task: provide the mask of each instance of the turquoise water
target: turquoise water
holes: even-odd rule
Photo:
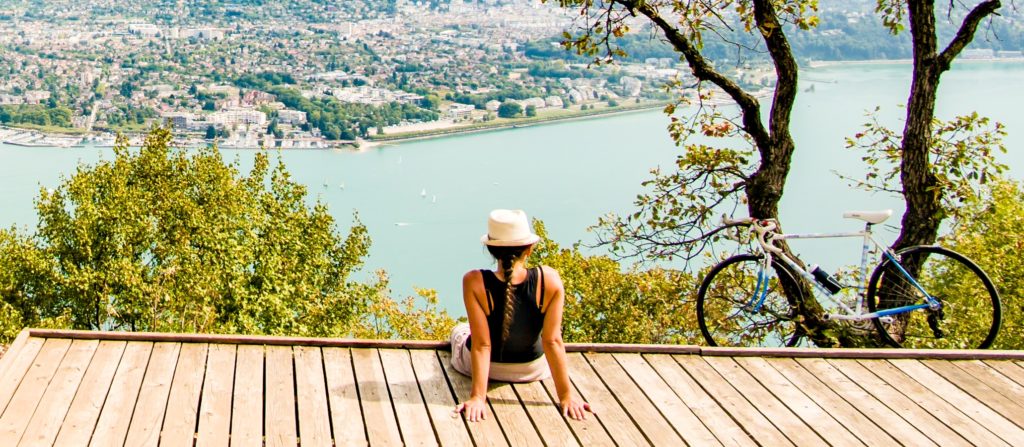
[[[679,150],[666,135],[667,118],[657,110],[577,121],[403,143],[359,152],[337,151],[290,151],[282,155],[295,180],[309,185],[311,199],[324,201],[345,231],[356,211],[374,239],[366,272],[383,267],[390,273],[395,297],[411,294],[413,286],[437,288],[444,307],[461,316],[461,275],[468,269],[490,266],[491,261],[479,242],[490,208],[520,208],[545,221],[552,238],[563,245],[595,239],[586,231],[604,212],[627,212],[652,167],[670,168]],[[787,232],[852,231],[860,227],[839,217],[846,209],[901,208],[899,199],[850,189],[832,171],[858,175],[862,168],[857,154],[844,148],[844,138],[856,132],[867,110],[881,105],[886,121],[899,126],[900,104],[905,102],[909,84],[909,65],[844,65],[804,71],[802,91],[814,84],[814,90],[801,93],[793,115],[797,152],[782,205],[782,220]],[[938,114],[943,118],[976,110],[1006,124],[1008,153],[1003,158],[1016,179],[1024,172],[1024,157],[1020,150],[1024,137],[1024,120],[1016,103],[1024,96],[1024,63],[983,63],[958,64],[943,80]],[[0,225],[35,226],[33,202],[40,188],[57,186],[60,176],[72,174],[78,164],[113,157],[109,149],[24,148],[0,145]],[[859,241],[795,246],[812,261],[827,268],[858,261]],[[252,152],[224,150],[225,157],[250,164]],[[892,240],[896,230],[881,229],[881,240]]]

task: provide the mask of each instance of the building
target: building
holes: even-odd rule
[[[234,127],[238,125],[249,125],[264,126],[267,122],[266,114],[260,111],[245,109],[229,109],[211,114],[209,121],[222,124],[226,127]]]
[[[307,117],[306,112],[294,110],[286,110],[288,109],[278,111],[278,122],[282,124],[298,125],[307,122]]]
[[[471,116],[473,111],[475,110],[475,106],[471,104],[452,103],[448,110],[448,117],[454,119],[458,119],[467,117]]]

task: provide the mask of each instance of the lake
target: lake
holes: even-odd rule
[[[362,151],[292,151],[281,154],[295,180],[308,185],[311,199],[325,202],[345,233],[356,211],[374,241],[364,274],[381,267],[390,273],[393,296],[411,295],[413,287],[437,288],[443,306],[456,315],[462,315],[461,275],[468,270],[493,264],[478,239],[486,230],[486,215],[492,208],[521,208],[544,221],[552,238],[563,246],[595,240],[586,230],[607,212],[627,213],[652,167],[670,168],[679,150],[666,134],[668,118],[657,110],[536,126],[408,142]],[[909,90],[909,64],[846,64],[803,70],[801,90],[793,116],[797,151],[781,208],[781,219],[788,232],[856,230],[861,226],[839,217],[847,209],[902,208],[900,199],[851,189],[833,171],[861,176],[860,154],[844,148],[844,138],[853,135],[865,121],[865,111],[881,105],[883,121],[900,128],[900,112]],[[1024,137],[1024,119],[1017,102],[1024,97],[1024,62],[959,62],[942,80],[938,112],[942,119],[976,110],[1006,125],[1008,154],[1001,156],[1017,180],[1024,171],[1024,157],[1020,150]],[[0,225],[35,226],[33,201],[41,187],[54,187],[80,164],[114,156],[107,148],[29,148],[0,145]],[[858,261],[859,241],[832,244],[794,245],[797,250],[828,269]],[[252,151],[224,150],[225,160],[238,159],[245,169],[251,164]],[[880,228],[880,239],[891,242],[897,230]],[[839,247],[843,258],[827,256]],[[888,222],[899,224],[898,214]]]

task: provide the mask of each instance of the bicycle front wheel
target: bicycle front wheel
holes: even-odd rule
[[[941,303],[936,310],[928,308],[891,315],[892,322],[884,323],[879,317],[873,321],[883,340],[892,346],[911,348],[966,349],[988,348],[996,338],[1001,320],[1000,300],[993,284],[986,274],[968,258],[951,250],[935,246],[913,246],[895,253],[898,264],[887,258],[875,269],[869,281],[867,296],[868,309],[872,312],[925,303],[922,289]]]
[[[702,282],[698,293],[697,306],[698,322],[706,342],[711,346],[755,347],[772,347],[795,346],[803,335],[795,319],[795,301],[786,298],[781,284],[796,285],[795,277],[788,267],[773,259],[770,268],[764,269],[760,283],[758,277],[762,270],[763,256],[747,254],[730,257],[712,268]],[[796,286],[790,290],[799,290]]]

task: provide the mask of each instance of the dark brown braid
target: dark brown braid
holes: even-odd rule
[[[505,281],[505,302],[502,326],[502,348],[509,337],[511,322],[516,310],[515,291],[515,286],[512,282],[513,270],[514,263],[521,257],[529,246],[507,247],[488,246],[488,250],[498,262],[503,274]]]

